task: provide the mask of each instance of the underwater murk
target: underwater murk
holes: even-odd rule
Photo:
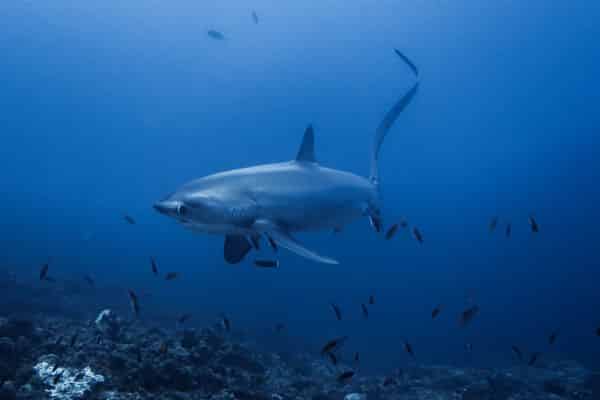
[[[600,400],[600,258],[599,254],[600,102],[600,4],[582,0],[558,1],[393,0],[348,2],[144,0],[88,2],[7,0],[0,2],[0,183],[2,187],[0,244],[0,400],[28,399],[397,400]]]

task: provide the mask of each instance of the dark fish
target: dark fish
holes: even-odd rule
[[[214,30],[208,30],[207,33],[210,38],[217,40],[224,40],[225,38],[225,36],[221,32]]]
[[[47,279],[47,276],[49,267],[49,263],[45,263],[41,268],[39,274],[39,279],[42,280],[42,281]]]
[[[374,295],[370,295],[369,298],[369,305],[373,305],[375,304],[375,300]]]
[[[334,366],[337,365],[338,360],[334,353],[330,352],[326,353],[326,354],[329,358],[331,362]]]
[[[284,329],[285,331],[285,325],[282,323],[277,323],[275,327],[275,331],[278,332],[278,333],[283,331]]]
[[[432,310],[431,316],[433,320],[434,319],[441,313],[442,309],[442,305],[441,304],[437,306]]]
[[[471,307],[462,312],[459,319],[459,326],[464,327],[470,323],[474,317],[478,314],[480,310],[479,306],[475,305]]]
[[[95,286],[95,282],[93,278],[90,275],[86,275],[85,274],[84,279],[91,287],[93,287]]]
[[[347,336],[342,336],[344,337],[339,337],[331,340],[325,344],[321,351],[321,355],[325,355],[328,353],[333,352],[339,349],[345,342],[348,338]]]
[[[488,228],[490,233],[494,232],[497,226],[498,222],[498,217],[496,216],[494,216],[490,221]]]
[[[338,321],[342,319],[342,315],[341,310],[336,304],[332,303],[331,302],[331,306],[336,316],[336,318]]]
[[[221,316],[222,320],[222,323],[224,328],[226,332],[230,332],[231,330],[231,324],[229,319],[224,315]]]
[[[278,268],[279,266],[279,261],[277,260],[255,260],[254,263],[256,267],[263,268]]]
[[[532,232],[534,233],[538,233],[539,231],[539,226],[533,215],[530,215],[528,220],[529,220],[530,227]]]
[[[397,224],[393,224],[388,230],[386,233],[385,238],[386,240],[390,240],[396,233],[399,227],[399,225]]]
[[[70,343],[70,347],[76,346],[74,345],[76,344],[78,337],[78,333],[75,333],[71,338]]]
[[[139,315],[140,309],[137,295],[135,293],[133,290],[128,290],[129,297],[131,305],[133,312],[136,317]]]
[[[169,281],[174,280],[179,277],[179,273],[175,272],[170,272],[165,275],[165,280]]]
[[[259,21],[257,13],[254,11],[252,11],[252,18],[254,23],[257,24],[258,24]]]
[[[401,52],[397,49],[394,49],[395,53],[406,63],[415,75],[416,76],[418,77],[419,75],[418,69],[417,69],[416,65]]]
[[[600,337],[600,327],[596,329],[596,336]]]
[[[52,373],[56,371],[58,368],[59,366],[57,361],[56,365],[55,363],[51,371]]]
[[[276,252],[278,251],[278,247],[276,243],[271,237],[272,236],[267,235],[267,239],[270,245],[274,252]]]
[[[355,352],[354,358],[354,362],[357,363],[361,362],[360,361],[360,356],[358,352]]]
[[[126,215],[123,217],[126,222],[132,225],[135,225],[136,223],[136,222],[131,216],[127,215]]]
[[[192,316],[191,314],[182,314],[177,320],[178,324],[183,324],[189,320]]]
[[[342,383],[347,383],[355,374],[355,372],[350,370],[345,372],[344,372],[337,377],[337,382]]]
[[[363,304],[361,304],[362,314],[365,319],[367,319],[369,315],[367,307]]]
[[[421,244],[424,242],[423,237],[421,233],[418,228],[414,227],[412,231],[414,238]]]
[[[158,276],[159,273],[158,268],[156,261],[154,257],[150,257],[151,263],[151,267],[152,271],[155,276]]]
[[[552,345],[556,342],[557,336],[558,338],[559,333],[558,331],[553,331],[549,337],[549,344]]]
[[[528,363],[528,366],[533,366],[537,361],[541,354],[542,353],[536,352],[532,354]]]
[[[395,379],[391,377],[386,377],[383,382],[383,386],[388,386],[395,385],[397,383]]]
[[[101,344],[102,342],[102,337],[101,335],[97,335],[96,342],[96,344]]]
[[[403,229],[408,227],[408,222],[404,219],[403,218],[400,222],[400,227],[403,228]]]
[[[159,348],[159,354],[163,355],[167,354],[168,350],[168,346],[166,342],[162,342]]]
[[[404,344],[404,349],[414,360],[415,356],[414,351],[412,345],[408,342],[405,339]]]
[[[506,227],[505,234],[506,237],[509,238],[511,237],[512,228],[510,223],[508,223]]]
[[[55,345],[60,345],[64,337],[62,334],[61,336],[59,336],[55,342]]]
[[[473,349],[473,345],[470,343],[466,343],[464,347],[465,347],[465,351],[468,353],[471,353]]]
[[[523,354],[522,352],[517,346],[513,345],[512,348],[512,350],[515,354],[519,360],[519,361],[523,361]]]

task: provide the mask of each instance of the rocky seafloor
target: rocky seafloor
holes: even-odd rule
[[[23,399],[198,399],[281,400],[285,399],[342,400],[386,399],[419,400],[507,400],[530,399],[543,400],[578,399],[600,399],[600,376],[571,361],[554,363],[533,367],[521,366],[504,369],[457,368],[448,366],[418,366],[391,371],[387,376],[368,376],[357,373],[348,383],[338,383],[338,374],[350,366],[334,365],[314,354],[302,354],[284,359],[277,354],[253,349],[250,345],[231,339],[227,333],[217,327],[201,329],[160,329],[147,326],[143,322],[122,320],[115,313],[106,311],[97,318],[85,321],[43,316],[35,318],[0,318],[0,400]]]

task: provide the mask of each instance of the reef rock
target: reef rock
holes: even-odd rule
[[[104,376],[94,373],[89,366],[83,369],[79,369],[63,367],[59,367],[46,361],[41,361],[33,367],[41,381],[49,387],[46,391],[51,399],[70,400],[86,399],[95,389],[97,385],[103,383],[105,380]]]

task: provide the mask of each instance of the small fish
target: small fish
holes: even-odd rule
[[[342,315],[341,310],[336,304],[332,303],[331,302],[331,306],[335,314],[337,320],[339,321],[342,319]]]
[[[417,69],[416,65],[401,52],[397,49],[394,49],[395,53],[406,63],[415,75],[416,76],[418,77],[419,75],[418,69]]]
[[[383,386],[388,386],[395,385],[397,383],[395,379],[391,377],[386,377],[383,382]]]
[[[361,362],[360,361],[360,356],[358,352],[355,352],[354,358],[354,362],[357,363]]]
[[[278,251],[278,247],[276,243],[271,237],[271,236],[268,235],[266,236],[269,243],[274,252],[276,252]]]
[[[529,218],[528,218],[531,230],[534,233],[538,233],[539,231],[539,226],[533,215],[530,215]]]
[[[278,268],[279,266],[279,261],[277,260],[255,260],[254,263],[256,267],[263,268]]]
[[[368,300],[369,305],[373,305],[375,304],[375,300],[374,295],[370,295],[369,298],[369,302]]]
[[[277,323],[275,327],[275,331],[278,332],[278,333],[283,331],[284,329],[285,331],[285,325],[282,323]]]
[[[472,354],[473,346],[471,343],[466,343],[464,347],[465,347],[465,351],[470,354],[471,352]]]
[[[168,346],[166,342],[162,342],[159,348],[159,354],[163,355],[167,354],[168,350]]]
[[[62,334],[61,336],[59,336],[55,342],[55,345],[60,345],[64,337]]]
[[[404,229],[408,227],[408,223],[406,219],[401,219],[400,223],[400,227]]]
[[[127,215],[126,215],[123,217],[125,221],[131,225],[135,225],[136,223],[136,222],[131,216]]]
[[[390,240],[396,233],[399,227],[399,225],[397,224],[393,224],[388,230],[386,233],[385,238],[386,240]]]
[[[95,286],[95,282],[93,278],[90,275],[86,275],[85,274],[84,279],[91,287],[93,287]]]
[[[553,331],[549,337],[549,344],[552,345],[556,342],[556,340],[558,337],[559,333],[558,331]]]
[[[512,229],[511,223],[508,223],[506,227],[505,234],[506,238],[510,238],[511,237]]]
[[[523,361],[523,354],[522,352],[517,346],[513,345],[512,348],[512,350],[515,354],[519,360],[519,361]]]
[[[368,319],[369,314],[368,311],[367,306],[366,308],[365,304],[361,304],[362,314],[365,319]]]
[[[337,365],[338,360],[334,353],[330,352],[326,353],[326,354],[329,358],[331,362],[334,366]]]
[[[414,360],[415,356],[414,351],[412,346],[409,342],[405,340],[404,343],[404,349]]]
[[[340,374],[337,378],[337,382],[342,383],[347,383],[355,374],[355,372],[350,370]]]
[[[412,231],[414,237],[421,245],[424,241],[423,237],[420,231],[417,227],[414,227]]]
[[[471,307],[470,307],[461,313],[459,320],[459,326],[464,327],[470,323],[473,319],[479,312],[480,310],[479,306],[475,305]]]
[[[258,24],[259,21],[257,13],[254,11],[252,11],[252,18],[254,23],[257,24]]]
[[[56,371],[58,368],[59,367],[58,363],[59,362],[55,363],[51,371],[52,373]]]
[[[178,272],[170,272],[165,275],[165,280],[169,281],[174,280],[178,278],[179,274]]]
[[[441,304],[437,306],[432,310],[431,316],[433,320],[434,319],[441,313],[442,309],[442,305]]]
[[[321,351],[321,355],[325,355],[328,353],[333,352],[339,349],[345,342],[348,338],[347,336],[342,336],[344,337],[339,337],[331,340],[325,344]]]
[[[96,344],[101,344],[102,342],[102,337],[101,335],[97,335],[96,342]]]
[[[222,323],[224,328],[226,332],[230,332],[231,330],[231,324],[229,319],[223,314],[221,317],[222,319]]]
[[[159,274],[157,263],[154,257],[150,257],[151,263],[151,267],[152,271],[155,276],[158,276]]]
[[[189,320],[192,316],[191,314],[182,314],[177,320],[178,324],[183,324]]]
[[[47,276],[49,268],[49,263],[45,263],[41,268],[39,274],[39,279],[42,281],[47,279]]]
[[[495,216],[490,220],[489,226],[488,224],[488,229],[490,233],[494,232],[496,229],[498,222],[498,218],[499,217]]]
[[[225,38],[224,34],[218,31],[214,30],[208,30],[207,33],[210,38],[217,40],[224,40]]]
[[[137,295],[135,293],[133,290],[128,290],[128,293],[132,310],[134,314],[137,317],[139,315],[140,309]]]
[[[536,352],[532,354],[528,363],[528,366],[533,366],[537,361],[541,354],[542,353]]]
[[[70,347],[74,347],[77,341],[78,337],[78,333],[75,333],[71,338],[70,343]]]

